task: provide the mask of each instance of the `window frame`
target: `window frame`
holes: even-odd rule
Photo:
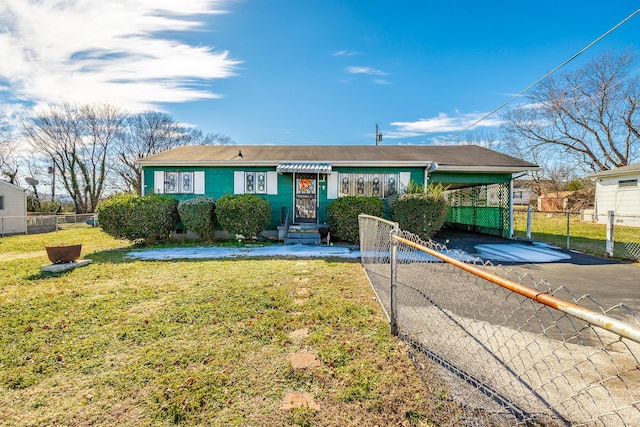
[[[402,193],[401,176],[401,172],[392,173],[358,172],[337,172],[337,182],[338,186],[337,193],[337,198],[353,196],[364,197],[377,197],[381,199],[385,199],[392,195]]]
[[[638,188],[638,179],[636,178],[634,179],[619,179],[617,184],[619,189],[633,189]]]
[[[194,183],[194,171],[164,171],[164,194],[170,194],[174,195],[185,194],[195,194]],[[173,177],[174,189],[169,188]],[[190,183],[186,186],[184,186],[186,182]],[[185,191],[185,187],[188,189]]]
[[[252,194],[261,196],[278,194],[278,173],[275,171],[255,171],[235,170],[233,173],[233,182],[234,194]]]

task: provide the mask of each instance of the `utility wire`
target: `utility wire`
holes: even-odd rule
[[[450,141],[472,128],[521,96],[530,89],[572,61],[587,50],[614,31],[636,15],[636,14],[640,13],[640,9],[638,9],[593,41],[579,51],[531,84],[503,103],[471,124],[461,131],[444,140],[445,143]]]

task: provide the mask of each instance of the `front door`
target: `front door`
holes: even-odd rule
[[[295,223],[316,223],[317,219],[317,174],[295,174]]]

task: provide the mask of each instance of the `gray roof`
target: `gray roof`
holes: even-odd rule
[[[485,148],[473,145],[439,146],[368,146],[364,145],[340,146],[292,146],[270,145],[233,145],[231,146],[182,146],[153,155],[139,161],[142,166],[274,166],[284,163],[325,163],[334,166],[385,166],[426,167],[434,162],[438,164],[438,171],[490,171],[510,173],[536,169],[537,165]]]
[[[632,175],[636,175],[640,174],[640,163],[637,164],[624,166],[617,168],[588,175],[589,178],[599,178],[611,176]]]

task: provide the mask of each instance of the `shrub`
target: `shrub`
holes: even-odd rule
[[[382,217],[384,214],[384,204],[382,200],[376,197],[368,197],[351,196],[339,198],[333,201],[328,207],[328,220],[331,231],[337,237],[342,240],[352,243],[357,243],[359,240],[359,234],[358,215],[362,213],[374,216]]]
[[[248,238],[254,238],[267,227],[271,214],[271,206],[268,201],[258,196],[249,194],[243,195],[229,195],[221,197],[216,203],[216,212],[219,224],[227,232],[238,235],[242,235]]]
[[[419,184],[412,180],[410,180],[404,192],[404,194],[420,194],[424,193],[424,184]]]
[[[387,206],[389,213],[390,217],[393,217],[393,212],[395,204],[397,201],[400,195],[398,194],[392,194],[394,195],[389,195],[386,200]]]
[[[415,193],[400,195],[394,205],[392,217],[394,221],[398,222],[401,229],[409,231],[419,236],[424,239],[428,239],[441,229],[445,222],[447,209],[447,202],[441,197],[435,197],[429,194],[422,194]]]
[[[148,242],[168,238],[169,234],[175,227],[178,221],[178,200],[169,196],[152,195],[141,197],[130,194],[118,194],[100,203],[97,208],[98,222],[102,229],[108,234],[114,237],[127,239],[132,241],[143,240]]]
[[[178,205],[178,212],[183,224],[186,229],[197,233],[202,240],[213,240],[215,237],[216,215],[216,205],[214,199],[206,197],[198,197],[196,198],[181,201]]]

